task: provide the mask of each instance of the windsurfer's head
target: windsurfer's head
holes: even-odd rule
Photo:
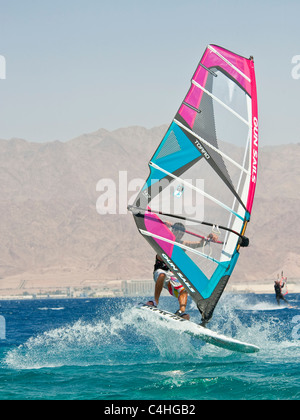
[[[179,223],[175,223],[172,227],[172,231],[176,238],[176,240],[181,240],[185,232],[185,228],[183,224],[178,222]]]

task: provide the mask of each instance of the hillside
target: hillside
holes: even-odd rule
[[[77,285],[106,283],[110,280],[151,278],[154,253],[138,233],[132,218],[126,211],[126,202],[135,193],[124,188],[128,184],[131,191],[137,187],[131,181],[138,178],[145,179],[148,174],[147,163],[165,131],[166,125],[148,130],[141,127],[131,127],[110,132],[102,129],[94,133],[81,136],[65,143],[57,142],[43,144],[31,143],[20,139],[0,140],[0,183],[1,187],[0,206],[1,215],[0,224],[1,237],[0,248],[0,290],[25,286],[26,282],[33,281],[42,287],[53,284]],[[241,261],[233,275],[232,282],[260,282],[274,277],[283,268],[289,277],[300,278],[300,245],[298,240],[300,229],[297,220],[299,213],[300,168],[298,164],[300,157],[300,144],[261,148],[260,153],[258,187],[251,221],[247,233],[251,240],[251,247],[241,250]],[[116,188],[117,203],[116,214],[100,215],[95,208],[98,201],[105,191],[97,191],[104,179],[109,179]],[[121,202],[118,196],[122,193]]]

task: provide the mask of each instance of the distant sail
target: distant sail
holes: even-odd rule
[[[244,235],[251,214],[257,178],[258,152],[258,117],[256,84],[253,58],[247,59],[218,46],[209,44],[193,76],[190,88],[168,130],[150,162],[150,175],[134,203],[129,209],[133,214],[138,230],[166,263],[196,303],[204,322],[208,322],[226,286],[238,259],[240,246],[247,246],[249,241]],[[177,240],[172,227],[179,222],[184,234],[183,240]],[[197,240],[202,245],[197,247]],[[214,234],[214,242],[210,239]]]
[[[280,281],[281,291],[283,296],[287,295],[289,293],[288,290],[288,281],[286,276],[285,278],[282,271],[281,275],[281,279]]]

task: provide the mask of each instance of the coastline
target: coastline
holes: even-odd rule
[[[44,299],[62,299],[103,298],[151,296],[153,292],[153,280],[150,279],[146,280],[96,280],[96,279],[76,281],[63,281],[67,279],[52,280],[51,282],[41,282],[41,278],[23,280],[16,276],[15,281],[0,279],[0,300],[21,300]],[[267,279],[261,282],[232,282],[227,285],[225,292],[233,294],[274,294],[274,281]],[[288,284],[289,294],[293,294],[300,293],[300,279],[291,279]],[[167,290],[163,295],[168,296]]]

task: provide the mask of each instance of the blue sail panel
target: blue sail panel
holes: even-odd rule
[[[189,257],[183,249],[175,245],[173,251],[171,258],[182,273],[187,279],[192,279],[192,283],[194,287],[198,290],[201,295],[204,290],[206,290],[209,284],[209,280],[201,270]]]
[[[156,152],[150,162],[170,173],[174,173],[197,159],[201,158],[201,152],[195,148],[183,131],[173,122]],[[155,183],[166,177],[166,173],[161,171],[158,169],[150,166],[150,175],[142,190],[144,190],[150,187]]]
[[[204,299],[208,299],[213,293],[221,278],[222,278],[226,275],[231,275],[232,272],[237,262],[239,255],[240,254],[236,253],[230,262],[220,262],[216,264],[216,269],[210,279],[206,277],[198,265],[196,265],[186,253],[185,250],[175,245],[171,257],[172,260],[187,279],[191,279],[193,285],[199,292]]]

